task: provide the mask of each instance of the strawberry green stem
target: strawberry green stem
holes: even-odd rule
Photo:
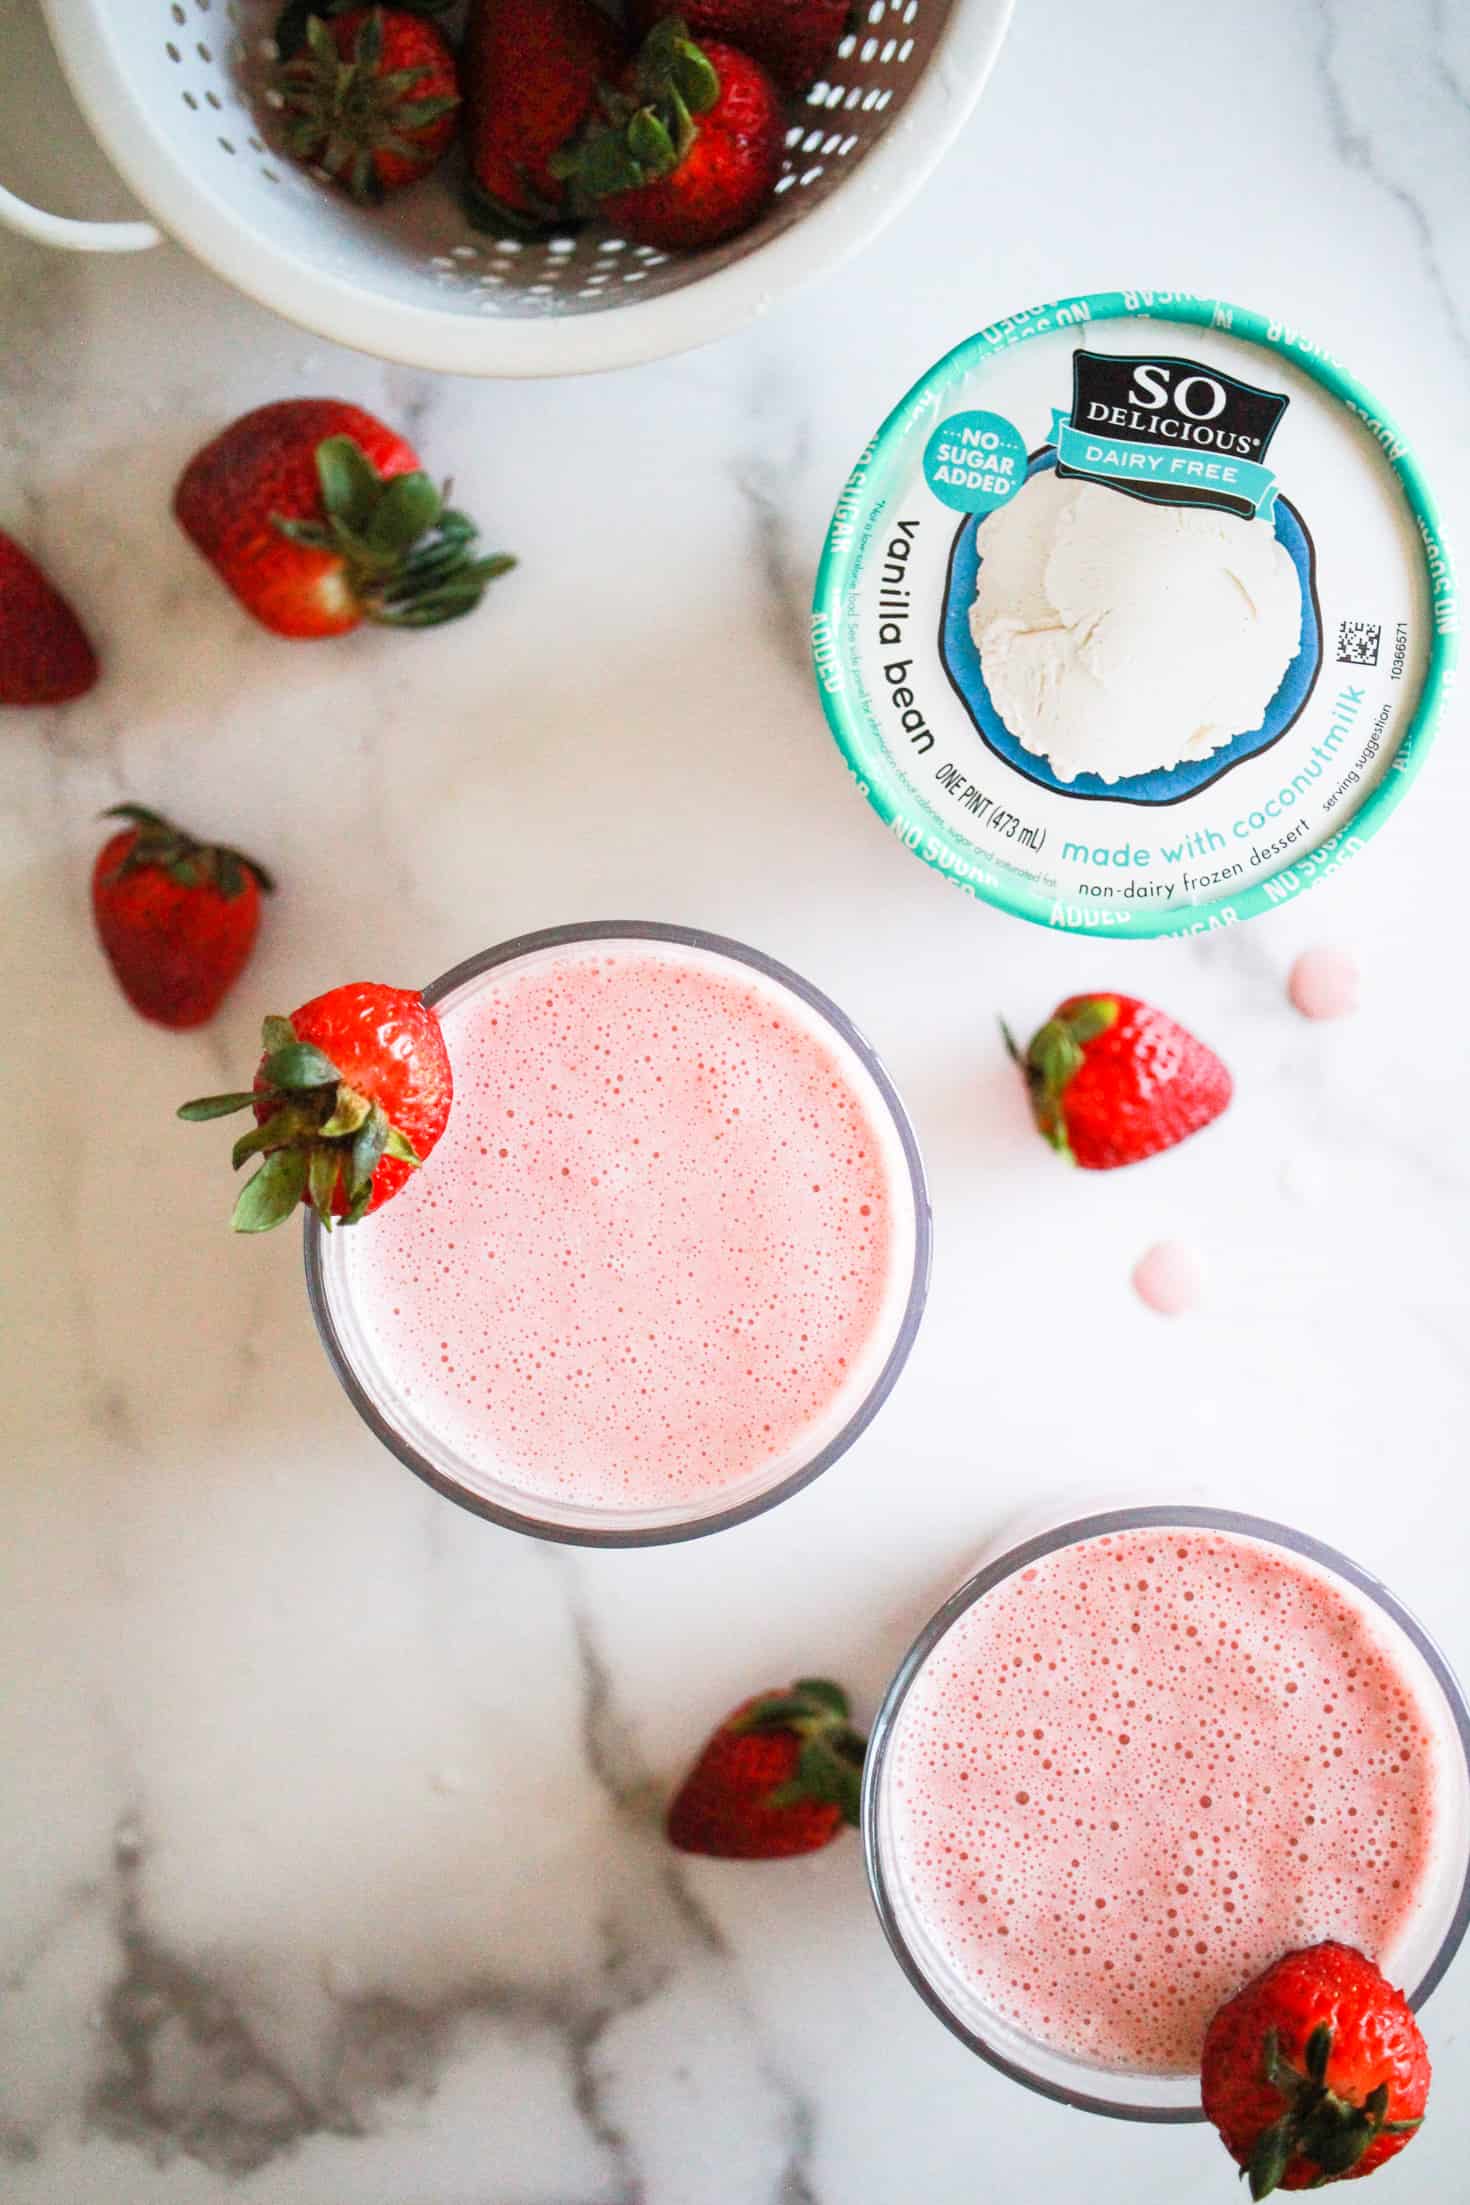
[[[1263,2057],[1265,2079],[1286,2104],[1283,2113],[1259,2137],[1247,2169],[1251,2199],[1262,2200],[1278,2189],[1293,2159],[1304,2159],[1318,2177],[1313,2187],[1348,2176],[1380,2135],[1409,2133],[1421,2125],[1420,2120],[1387,2121],[1388,2085],[1379,2085],[1360,2105],[1335,2093],[1326,2081],[1333,2043],[1333,2031],[1325,2021],[1312,2030],[1305,2047],[1305,2074],[1283,2056],[1277,2031],[1268,2032]]]
[[[571,187],[575,205],[583,212],[594,211],[598,200],[642,187],[672,174],[684,161],[698,134],[697,118],[715,106],[721,90],[719,75],[680,17],[664,17],[652,26],[636,58],[632,90],[604,85],[599,90],[600,119],[589,123],[578,137],[551,158],[550,172]]]
[[[1116,1022],[1120,1010],[1115,997],[1098,996],[1079,999],[1062,1010],[1035,1032],[1023,1056],[1008,1028],[1001,1021],[1001,1030],[1008,1052],[1025,1075],[1035,1124],[1049,1144],[1069,1161],[1075,1161],[1065,1117],[1065,1092],[1085,1061],[1085,1045]]]
[[[342,435],[324,438],[315,455],[322,510],[321,519],[294,520],[273,516],[273,525],[293,542],[343,558],[348,585],[365,616],[378,623],[402,627],[430,627],[460,617],[475,607],[491,582],[517,564],[510,554],[478,555],[478,527],[465,513],[445,507],[444,495],[422,471],[382,478],[353,437]]]
[[[756,1702],[731,1726],[738,1731],[781,1731],[795,1734],[802,1746],[795,1776],[768,1794],[767,1805],[779,1808],[812,1800],[839,1806],[845,1821],[856,1826],[860,1817],[861,1782],[867,1739],[850,1723],[848,1698],[838,1685],[820,1677],[799,1679],[787,1693],[769,1694]]]
[[[263,1023],[261,1082],[255,1089],[199,1098],[179,1107],[178,1118],[203,1123],[248,1108],[268,1108],[269,1116],[235,1142],[231,1161],[236,1172],[253,1157],[263,1157],[262,1165],[241,1191],[231,1219],[234,1231],[260,1233],[282,1223],[306,1196],[325,1230],[331,1231],[336,1198],[343,1196],[342,1222],[358,1223],[370,1204],[377,1165],[386,1154],[413,1168],[421,1161],[405,1135],[391,1123],[380,1104],[348,1086],[335,1063],[312,1044],[300,1041],[289,1019],[269,1017]]]
[[[136,829],[135,839],[126,854],[107,876],[110,885],[148,867],[163,870],[178,887],[214,886],[228,901],[243,893],[247,874],[253,876],[262,892],[273,893],[274,880],[262,865],[234,847],[201,842],[148,807],[128,802],[108,807],[99,817],[126,821]]]

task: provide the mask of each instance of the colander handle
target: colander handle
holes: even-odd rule
[[[161,233],[150,223],[137,221],[93,222],[60,217],[37,208],[0,186],[0,226],[18,233],[38,243],[60,249],[87,252],[133,252],[161,244]]]

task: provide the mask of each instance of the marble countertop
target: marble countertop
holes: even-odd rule
[[[990,90],[955,154],[880,243],[734,341],[690,358],[577,385],[438,382],[334,351],[248,306],[174,250],[103,265],[0,240],[0,514],[50,560],[104,641],[109,677],[79,708],[7,719],[0,751],[0,955],[6,1010],[5,1476],[0,1482],[0,2193],[21,2205],[969,2205],[981,2195],[1045,2205],[1204,2205],[1237,2193],[1210,2133],[1105,2126],[1028,2097],[977,2063],[925,2012],[882,1947],[853,1841],[786,1869],[678,1862],[657,1836],[657,1801],[705,1725],[752,1685],[820,1664],[849,1680],[867,1716],[917,1626],[1008,1514],[1059,1494],[1158,1491],[1259,1509],[1318,1531],[1383,1573],[1468,1671],[1470,1213],[1462,934],[1470,770],[1455,709],[1404,813],[1358,865],[1284,910],[1205,941],[1125,946],[1049,935],[960,901],[902,851],[846,786],[807,678],[804,615],[826,516],[855,451],[913,375],[980,321],[1059,293],[1122,282],[1180,284],[1280,310],[1349,360],[1413,431],[1453,522],[1470,495],[1470,15],[1443,0],[1240,0],[1228,24],[1203,0],[1113,36],[1083,0],[1023,5]],[[433,1497],[376,1448],[337,1389],[310,1332],[294,1235],[231,1245],[217,1143],[171,1123],[179,1097],[236,1081],[258,1018],[358,969],[413,983],[518,930],[610,913],[687,921],[748,938],[812,975],[877,1041],[913,1111],[932,1175],[938,1237],[929,1317],[895,1397],[841,1467],[772,1515],[685,1549],[571,1554],[500,1533]],[[234,412],[269,398],[331,389],[399,420],[522,565],[479,617],[433,640],[377,634],[306,651],[250,627],[171,527],[166,493],[185,455]],[[164,1036],[124,1008],[91,942],[85,892],[99,807],[131,795],[258,849],[283,880],[247,986],[202,1036]],[[1238,1100],[1211,1134],[1134,1174],[1069,1177],[1033,1137],[994,1032],[1091,983],[1147,992],[1216,1042],[1237,1073]],[[1457,2195],[1470,2142],[1467,1959],[1426,2009],[1441,2095],[1392,2194]],[[0,171],[76,213],[91,178],[50,77],[29,67],[0,77]],[[1207,1307],[1167,1325],[1129,1294],[1132,1261],[1163,1232],[1195,1240],[1211,1269]],[[1361,1015],[1313,1028],[1285,1004],[1290,959],[1316,940],[1350,945],[1365,971]],[[34,0],[0,0],[0,37],[37,53]]]

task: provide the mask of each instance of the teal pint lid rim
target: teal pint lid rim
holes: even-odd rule
[[[823,663],[841,634],[843,609],[864,548],[861,529],[838,523],[852,498],[868,508],[889,489],[915,419],[933,420],[933,401],[946,386],[1035,338],[1104,321],[1150,319],[1204,329],[1278,353],[1342,404],[1369,433],[1396,479],[1420,538],[1431,612],[1428,656],[1420,692],[1388,768],[1331,837],[1227,895],[1159,909],[1140,908],[1125,931],[1135,938],[1173,937],[1241,921],[1295,897],[1332,872],[1392,815],[1423,764],[1458,657],[1456,577],[1435,498],[1403,433],[1370,392],[1323,347],[1279,320],[1222,300],[1166,291],[1112,291],[1075,295],[1006,318],[955,346],[913,386],[891,411],[850,475],[825,543],[815,583],[812,618],[814,670],[827,724],[862,794],[886,825],[901,832],[916,856],[975,899],[1054,931],[1084,931],[1052,916],[1056,897],[1018,882],[973,878],[975,867],[950,845],[952,832],[936,813],[925,814],[857,709],[823,679]],[[1211,916],[1222,904],[1231,907],[1229,922]],[[933,831],[913,839],[916,825]]]

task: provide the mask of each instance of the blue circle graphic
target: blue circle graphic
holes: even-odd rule
[[[924,478],[932,494],[951,509],[973,514],[985,514],[1008,502],[1029,475],[1025,441],[1019,429],[1006,418],[993,412],[972,410],[950,416],[930,435],[923,457]]]

